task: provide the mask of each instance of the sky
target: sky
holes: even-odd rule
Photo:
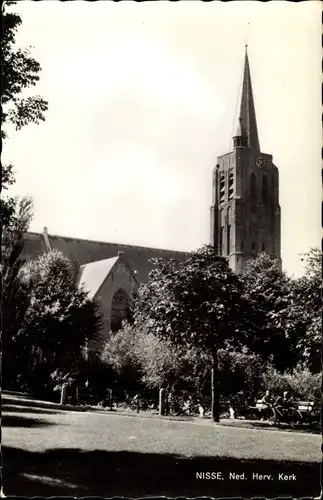
[[[212,199],[212,173],[217,157],[231,151],[237,104],[247,42],[261,151],[272,155],[280,174],[280,201],[282,217],[282,264],[289,274],[297,276],[303,273],[299,254],[320,244],[321,160],[321,2],[202,2],[198,1],[166,2],[61,2],[48,0],[43,2],[21,1],[11,9],[21,14],[23,22],[17,36],[17,46],[32,46],[31,52],[42,68],[39,84],[30,91],[48,100],[49,107],[44,124],[29,126],[18,132],[11,130],[2,155],[3,161],[14,163],[18,180],[10,192],[15,195],[30,195],[34,198],[35,214],[30,230],[40,232],[45,225],[52,234],[178,250],[192,250],[209,242],[209,209]]]

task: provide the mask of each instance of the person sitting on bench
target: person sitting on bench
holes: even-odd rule
[[[279,395],[275,402],[275,406],[280,407],[285,410],[290,409],[288,408],[294,407],[294,404],[290,394],[288,391],[284,391],[282,397],[280,396]]]
[[[263,419],[267,420],[269,417],[270,413],[269,409],[270,407],[273,403],[274,402],[273,397],[270,391],[271,390],[266,390],[265,394],[260,401],[268,407],[261,411],[261,415]]]

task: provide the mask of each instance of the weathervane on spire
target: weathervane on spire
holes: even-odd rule
[[[245,50],[247,54],[248,44],[248,38],[249,30],[250,22],[247,23],[246,33],[246,37]]]

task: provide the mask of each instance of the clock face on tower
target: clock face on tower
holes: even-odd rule
[[[265,162],[264,158],[260,155],[259,154],[256,158],[255,162],[256,166],[256,167],[261,168],[265,166]]]

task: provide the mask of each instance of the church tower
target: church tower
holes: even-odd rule
[[[213,198],[210,213],[210,244],[216,248],[218,254],[228,258],[230,268],[237,272],[241,272],[248,260],[255,257],[263,251],[276,258],[281,258],[281,241],[279,193],[279,175],[277,167],[273,163],[272,155],[261,152],[259,142],[248,55],[246,47],[243,81],[241,97],[239,121],[233,141],[233,151],[217,158],[217,164],[213,171]]]

